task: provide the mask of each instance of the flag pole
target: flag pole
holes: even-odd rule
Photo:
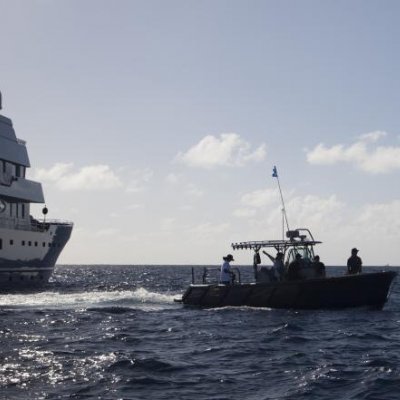
[[[283,217],[286,222],[286,226],[288,231],[290,230],[288,222],[284,200],[280,184],[277,168],[275,165],[273,168],[272,178],[273,177],[277,178],[278,186],[280,194],[282,206],[282,211]]]

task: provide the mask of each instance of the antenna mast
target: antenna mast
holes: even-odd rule
[[[283,224],[283,226],[285,221],[288,232],[290,230],[288,222],[284,200],[280,184],[277,168],[275,165],[273,168],[272,178],[273,177],[277,178],[277,181],[281,199],[282,206]]]

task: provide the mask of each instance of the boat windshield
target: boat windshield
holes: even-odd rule
[[[289,249],[286,260],[287,263],[290,263],[295,260],[296,254],[300,254],[302,256],[303,260],[307,260],[312,261],[314,257],[314,251],[312,246],[297,246]]]

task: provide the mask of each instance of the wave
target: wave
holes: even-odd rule
[[[143,288],[139,288],[135,290],[99,291],[72,293],[62,293],[50,291],[37,293],[21,294],[12,294],[0,295],[0,308],[5,309],[35,308],[66,309],[71,308],[75,309],[79,308],[88,309],[98,308],[111,309],[138,308],[146,310],[150,310],[163,309],[169,306],[174,306],[173,299],[177,296],[170,294],[151,292]]]

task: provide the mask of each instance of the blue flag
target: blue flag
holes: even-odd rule
[[[278,174],[276,166],[274,166],[273,169],[272,177],[274,177],[278,178]]]

